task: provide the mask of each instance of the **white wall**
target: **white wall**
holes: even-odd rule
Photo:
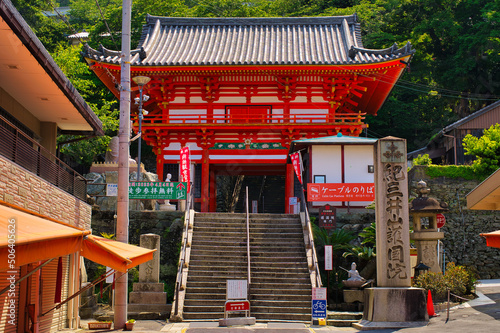
[[[344,145],[344,183],[374,183],[374,173],[368,173],[368,165],[373,165],[373,145]],[[311,159],[312,177],[311,182],[314,182],[314,175],[326,175],[326,183],[342,183],[341,145],[314,145],[311,150]],[[314,202],[313,206],[320,206],[328,204],[336,206],[342,205],[342,202]],[[348,204],[351,206],[367,206],[372,202],[363,202],[355,201]]]
[[[344,146],[345,166],[345,183],[374,183],[374,173],[368,173],[368,165],[373,165],[373,146],[357,146],[352,145],[348,146]]]

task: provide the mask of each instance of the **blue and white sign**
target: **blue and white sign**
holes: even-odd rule
[[[327,316],[327,301],[325,300],[312,300],[312,317],[315,318],[326,318]]]

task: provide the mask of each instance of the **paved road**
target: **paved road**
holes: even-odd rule
[[[380,333],[398,332],[403,333],[439,333],[443,332],[488,333],[500,332],[500,280],[487,280],[477,286],[477,291],[479,298],[451,309],[448,320],[446,311],[438,312],[439,316],[431,318],[427,326],[416,328],[393,329],[373,330],[369,332]],[[166,323],[165,321],[153,320],[144,321],[138,320],[134,328],[134,332],[152,332],[187,333],[308,333],[347,332],[360,332],[356,329],[325,326],[315,326],[293,323],[258,323],[250,327],[238,327],[220,328],[216,322],[200,322]]]

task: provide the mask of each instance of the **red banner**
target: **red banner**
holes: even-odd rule
[[[187,185],[188,189],[187,191],[189,194],[190,190],[190,156],[189,147],[186,146],[186,147],[180,149],[180,166],[181,182],[187,182]]]
[[[307,190],[307,200],[310,201],[372,201],[375,199],[374,188],[374,183],[326,183],[322,184],[316,183],[308,183]]]
[[[300,152],[296,152],[296,153],[290,155],[290,156],[292,163],[294,169],[298,179],[301,184],[302,184],[301,165],[301,161]]]

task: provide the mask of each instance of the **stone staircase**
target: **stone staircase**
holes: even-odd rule
[[[250,214],[250,231],[251,283],[249,287],[249,295],[251,315],[260,321],[278,320],[310,322],[311,318],[311,278],[309,273],[302,225],[297,215],[264,214]],[[196,213],[194,223],[183,311],[183,320],[211,320],[223,318],[227,279],[247,279],[247,243],[245,214],[213,213]]]
[[[351,327],[352,324],[359,323],[363,316],[363,312],[357,312],[327,311],[327,326],[344,327]]]

